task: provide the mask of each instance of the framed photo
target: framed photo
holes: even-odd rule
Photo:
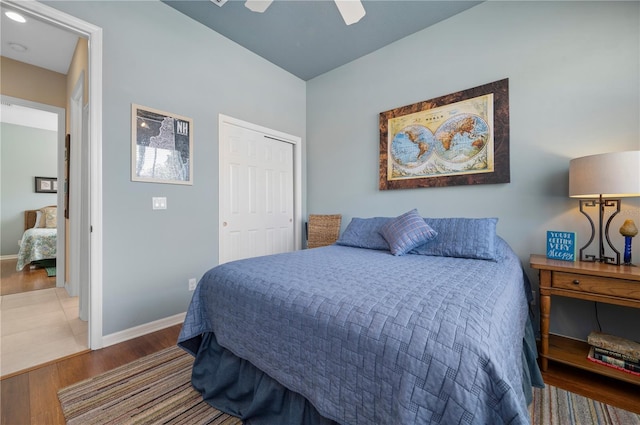
[[[380,141],[379,164],[379,190],[462,185],[506,183],[510,182],[508,78],[495,82],[380,113],[379,119]]]
[[[132,181],[193,185],[193,123],[192,119],[178,115],[138,105],[132,103],[132,130],[131,177]]]
[[[53,177],[35,177],[35,193],[57,193],[57,178]]]

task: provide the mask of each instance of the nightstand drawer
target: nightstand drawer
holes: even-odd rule
[[[581,292],[604,295],[622,297],[629,299],[640,300],[640,283],[635,281],[571,273],[557,272],[553,272],[551,286],[554,288],[564,289]]]

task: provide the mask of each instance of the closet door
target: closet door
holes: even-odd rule
[[[244,126],[240,123],[221,122],[220,131],[220,253],[219,264],[243,258],[293,251],[296,247],[295,241],[294,176],[294,143],[251,126]]]

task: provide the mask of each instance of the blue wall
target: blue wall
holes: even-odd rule
[[[104,194],[104,335],[184,312],[192,294],[186,290],[188,277],[199,277],[217,261],[218,169],[218,113],[223,114],[303,137],[303,207],[314,213],[341,212],[345,225],[353,216],[396,215],[414,207],[428,216],[499,216],[498,230],[526,263],[530,253],[543,253],[545,230],[573,230],[584,236],[587,224],[577,211],[577,202],[568,198],[568,163],[571,158],[608,151],[640,149],[640,3],[632,2],[487,2],[306,83],[159,2],[91,2],[50,2],[46,4],[104,28],[103,176]],[[378,113],[504,78],[510,80],[511,184],[392,191],[378,192]],[[194,118],[194,185],[188,187],[130,182],[130,106],[132,102]],[[583,338],[594,325],[592,304],[554,301],[552,331]],[[621,323],[638,323],[639,315],[629,309],[602,307],[600,318],[606,328],[620,322],[619,333],[640,340],[637,327]],[[640,221],[640,205],[637,200],[625,200],[623,217]],[[151,211],[152,196],[167,196],[167,211]]]
[[[305,136],[305,82],[162,3],[155,1],[83,1],[79,2],[46,2],[50,6],[103,28],[103,282],[103,334],[107,335],[184,312],[191,298],[187,283],[189,278],[199,278],[218,261],[218,114],[223,114],[290,134]],[[131,103],[193,118],[193,186],[131,182]],[[167,210],[152,211],[152,197],[167,197]]]
[[[6,256],[18,254],[19,247],[18,242],[24,231],[24,211],[28,209],[36,209],[57,203],[56,194],[42,193],[36,193],[34,177],[57,177],[57,132],[48,130],[7,123],[0,123],[1,193],[0,199],[1,209],[1,255]]]
[[[578,231],[580,247],[588,240],[588,222],[577,210],[578,202],[568,197],[568,165],[571,158],[604,152],[640,149],[640,2],[485,2],[467,11],[312,80],[307,84],[308,211],[315,213],[343,213],[345,226],[353,216],[364,217],[378,215],[395,216],[415,207],[424,216],[499,217],[498,231],[512,246],[526,265],[531,253],[545,253],[546,230]],[[503,184],[378,191],[379,113],[498,80],[509,78],[511,183]],[[552,304],[552,331],[582,339],[596,326],[593,303],[555,298]],[[602,305],[600,319],[605,329],[640,341],[640,315],[637,310]],[[623,241],[617,230],[627,217],[640,224],[640,204],[636,198],[623,201],[623,212],[612,224],[614,245],[622,252]],[[537,286],[537,274],[528,268],[528,274]]]

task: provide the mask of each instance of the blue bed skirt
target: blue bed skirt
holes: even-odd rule
[[[299,394],[289,390],[247,361],[238,357],[219,345],[213,333],[208,333],[180,344],[185,348],[197,353],[194,363],[192,377],[192,384],[196,390],[200,392],[207,403],[217,409],[242,419],[245,425],[335,425],[336,422],[323,417],[309,401]],[[526,324],[522,355],[523,361],[523,389],[528,405],[532,400],[532,387],[545,387],[536,361],[537,352],[533,328],[530,317]]]
[[[192,381],[193,387],[202,394],[204,400],[214,408],[242,419],[245,425],[299,425],[303,424],[332,425],[337,423],[321,416],[313,405],[301,395],[289,390],[247,361],[238,357],[219,345],[213,333],[202,335],[201,343],[193,366]]]

